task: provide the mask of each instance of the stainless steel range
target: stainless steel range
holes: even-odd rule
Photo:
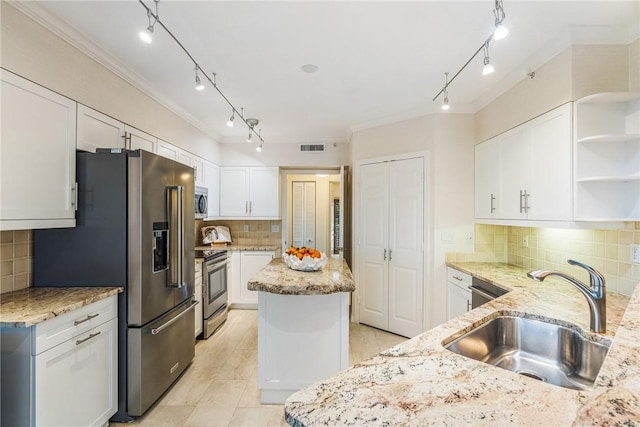
[[[228,310],[228,290],[227,269],[228,259],[226,250],[206,250],[202,251],[196,251],[195,256],[203,258],[203,315],[204,319],[203,326],[203,337],[207,338],[213,334],[217,328],[221,326],[227,318]]]
[[[193,336],[194,314],[194,177],[192,168],[145,151],[100,150],[96,153],[77,152],[78,209],[75,228],[36,230],[34,234],[34,286],[125,286],[125,292],[119,295],[118,324],[119,340],[118,375],[118,410],[112,421],[129,421],[145,412],[175,381],[193,359],[195,342]]]

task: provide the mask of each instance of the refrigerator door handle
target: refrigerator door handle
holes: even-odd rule
[[[169,270],[167,286],[171,287],[180,288],[186,285],[183,275],[182,255],[184,251],[184,186],[171,186],[167,188],[167,207],[168,211],[167,216],[169,220]]]

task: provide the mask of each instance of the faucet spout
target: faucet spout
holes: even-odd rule
[[[601,273],[589,266],[580,262],[571,259],[567,261],[570,265],[575,265],[584,268],[590,274],[590,286],[586,285],[572,276],[562,272],[553,270],[534,270],[527,273],[527,276],[531,279],[542,282],[546,277],[553,276],[557,276],[569,282],[580,290],[587,300],[590,311],[590,330],[597,333],[606,333],[606,291],[605,278]]]

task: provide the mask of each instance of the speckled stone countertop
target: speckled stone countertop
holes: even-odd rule
[[[609,425],[640,426],[640,284],[631,298],[611,293],[607,294],[607,335],[592,334],[589,330],[589,312],[586,299],[576,288],[555,277],[538,283],[526,277],[527,270],[503,264],[485,263],[448,263],[453,267],[509,289],[509,293],[486,304],[387,350],[332,377],[293,394],[285,403],[285,417],[291,426],[339,425],[394,426],[456,425],[491,426],[598,426]],[[499,314],[517,314],[554,321],[561,324],[572,323],[582,329],[585,336],[612,344],[593,388],[587,391],[577,391],[555,386],[455,354],[445,349],[443,345]]]
[[[290,269],[281,258],[276,258],[247,282],[248,290],[260,291],[284,295],[321,295],[342,292],[352,292],[356,289],[351,271],[344,260],[329,258],[324,268],[320,271],[304,272]]]
[[[280,249],[280,246],[274,245],[249,245],[231,244],[227,245],[221,244],[216,244],[212,245],[196,246],[195,249],[198,250],[224,249],[228,251],[276,251]]]
[[[124,287],[66,287],[62,288],[44,287],[31,287],[24,289],[0,295],[0,327],[7,328],[20,328],[29,327],[111,296],[123,292]]]

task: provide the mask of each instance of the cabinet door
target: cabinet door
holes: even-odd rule
[[[1,98],[0,183],[0,228],[8,230],[75,226],[75,198],[76,102],[6,71],[1,70]]]
[[[362,212],[360,226],[360,237],[361,245],[360,249],[361,259],[359,263],[359,281],[362,285],[360,289],[360,319],[362,323],[382,329],[387,330],[389,323],[389,317],[388,298],[389,294],[388,279],[388,252],[387,248],[388,238],[388,213],[389,199],[388,166],[385,162],[363,166],[360,172],[359,183],[361,187],[359,208]]]
[[[525,206],[527,202],[524,192],[531,195],[531,165],[532,133],[529,126],[523,125],[508,132],[501,138],[500,145],[501,160],[500,167],[502,180],[502,184],[501,199],[502,197],[500,218],[505,219],[526,219],[527,217]]]
[[[205,161],[204,166],[204,185],[208,190],[209,197],[208,198],[208,217],[215,217],[220,216],[220,168],[211,162]]]
[[[316,228],[316,182],[294,181],[292,185],[292,245],[298,247],[316,247],[316,238],[315,234]]]
[[[77,119],[77,149],[91,152],[95,152],[97,148],[124,148],[125,136],[125,125],[121,122],[81,104],[78,104]]]
[[[151,135],[132,127],[125,125],[125,130],[127,133],[128,143],[126,148],[132,150],[141,149],[153,153],[155,148],[157,139]]]
[[[230,304],[236,304],[241,302],[241,294],[240,290],[241,286],[241,257],[240,252],[235,251],[230,253],[230,254],[227,266],[227,271],[229,287],[229,296],[228,296]]]
[[[180,149],[176,146],[160,139],[157,139],[156,151],[155,152],[159,155],[163,157],[171,159],[175,161],[179,161],[179,153]]]
[[[572,155],[571,104],[566,104],[538,118],[532,122],[531,176],[530,193],[528,204],[530,208],[528,218],[539,220],[571,220],[573,216],[572,211]]]
[[[249,168],[250,173],[249,194],[249,215],[253,217],[279,217],[279,169],[275,167],[264,168],[258,167]]]
[[[34,357],[35,373],[35,391],[34,395],[35,421],[36,426],[102,426],[117,411],[117,319],[113,319]]]
[[[248,216],[249,211],[248,206],[249,201],[248,188],[249,183],[248,172],[247,168],[237,167],[220,167],[220,215],[223,217],[243,217]]]
[[[501,190],[501,183],[500,166],[501,162],[500,151],[500,139],[494,138],[475,146],[475,218],[496,218],[500,216]]]
[[[449,320],[461,315],[471,310],[471,291],[464,287],[458,286],[457,284],[449,282],[447,285],[447,319]]]
[[[191,160],[191,165],[194,170],[194,177],[195,185],[200,186],[205,186],[206,188],[206,183],[204,169],[204,159],[194,155],[192,155]]]
[[[240,299],[242,303],[257,304],[258,300],[258,292],[247,289],[247,283],[252,277],[266,266],[274,257],[274,252],[266,251],[257,251],[255,252],[241,252],[241,259]]]

